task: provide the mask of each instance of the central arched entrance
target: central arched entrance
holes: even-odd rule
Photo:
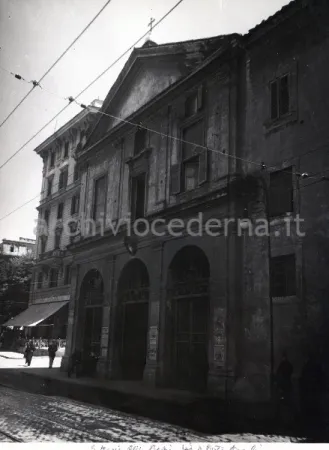
[[[82,312],[83,317],[82,318],[83,327],[82,332],[82,349],[84,353],[88,354],[92,353],[100,357],[101,343],[102,319],[103,315],[104,287],[102,276],[97,270],[93,269],[86,274],[82,283],[81,290]]]
[[[145,264],[138,259],[134,259],[125,266],[121,274],[118,285],[119,323],[121,325],[120,340],[122,379],[142,380],[146,361],[147,353],[148,318],[149,304],[149,277]]]
[[[171,311],[169,321],[171,332],[171,364],[172,382],[176,388],[200,391],[206,390],[208,370],[208,358],[207,354],[208,342],[209,300],[209,263],[204,253],[196,246],[187,246],[177,253],[169,267],[169,280],[168,293]]]

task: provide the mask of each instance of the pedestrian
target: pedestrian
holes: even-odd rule
[[[49,368],[51,368],[53,367],[53,363],[56,355],[56,353],[58,349],[58,342],[57,344],[56,340],[52,340],[49,345],[48,347],[49,361]]]
[[[35,351],[35,347],[34,343],[32,339],[30,339],[27,343],[26,348],[24,354],[26,362],[26,365],[29,366],[31,365],[31,363],[34,351]]]

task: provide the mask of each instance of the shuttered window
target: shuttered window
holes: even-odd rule
[[[98,219],[103,219],[105,215],[106,197],[106,178],[107,177],[103,176],[102,177],[98,179],[95,181],[94,194],[94,200],[93,217],[95,221],[100,220]]]
[[[272,82],[270,86],[271,92],[271,119],[277,119],[286,114],[289,113],[290,107],[289,77],[290,76],[286,74]]]

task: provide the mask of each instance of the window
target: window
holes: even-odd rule
[[[50,271],[50,275],[49,280],[50,278],[49,287],[57,287],[58,283],[59,270],[55,268],[52,268]]]
[[[66,187],[68,183],[68,169],[67,167],[61,171],[59,178],[59,190],[62,189],[66,188]]]
[[[146,188],[146,176],[147,175],[143,174],[132,178],[131,188],[132,190],[131,200],[132,200],[131,206],[132,220],[136,220],[145,216],[145,210]]]
[[[71,204],[71,215],[74,215],[78,213],[79,211],[79,202],[80,198],[79,195],[75,195],[72,197]]]
[[[47,226],[49,225],[49,220],[50,212],[49,210],[45,210],[44,213],[44,220]]]
[[[64,145],[64,158],[68,158],[69,154],[69,143],[67,140]]]
[[[289,79],[289,75],[284,75],[271,83],[271,120],[277,119],[289,113],[290,107]]]
[[[47,186],[47,197],[48,197],[52,194],[53,178],[54,177],[50,177],[49,179],[48,177]]]
[[[147,130],[143,128],[138,128],[135,134],[134,147],[134,155],[138,155],[140,153],[146,148],[147,144]]]
[[[37,288],[40,289],[42,288],[43,280],[43,272],[39,272],[38,274],[37,281]]]
[[[296,272],[295,255],[287,255],[271,258],[270,265],[270,281],[271,295],[274,297],[281,297],[292,296],[296,294]]]
[[[197,94],[192,94],[194,95],[190,95],[186,100],[185,105],[185,116],[188,117],[192,116],[197,113],[198,109],[198,99]]]
[[[64,284],[67,285],[71,284],[71,266],[69,265],[68,264],[65,268],[64,280]]]
[[[204,135],[203,122],[199,121],[183,130],[183,141],[182,145],[183,173],[183,187],[185,191],[189,191],[194,189],[198,186],[199,182],[199,158],[200,148],[197,144],[204,145]]]
[[[94,201],[93,216],[94,220],[98,220],[103,218],[105,213],[106,199],[106,177],[104,176],[95,181],[94,196]]]
[[[40,252],[41,254],[45,253],[46,249],[47,242],[47,238],[46,236],[42,236],[40,239]]]
[[[10,252],[13,253],[14,251],[14,247],[12,244],[10,247]]]
[[[78,180],[79,178],[79,170],[77,164],[74,168],[73,180],[74,182]]]
[[[55,244],[54,249],[56,250],[60,248],[60,244],[61,240],[62,230],[60,229],[56,229],[55,232]]]
[[[50,158],[49,162],[50,161],[49,166],[50,170],[52,168],[54,168],[55,164],[55,153],[53,150],[50,154]]]
[[[63,215],[64,203],[60,203],[59,205],[58,203],[57,215],[57,219],[62,219],[63,217]]]
[[[293,212],[293,174],[291,167],[280,171],[274,172],[270,174],[269,201],[268,209],[271,217],[279,216],[289,212]]]

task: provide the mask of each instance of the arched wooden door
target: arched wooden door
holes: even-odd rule
[[[209,311],[209,263],[203,252],[198,247],[190,246],[184,248],[176,254],[170,266],[168,293],[170,305],[170,316],[169,325],[171,333],[171,355],[172,379],[174,386],[183,389],[198,391],[202,391],[206,388],[208,371],[208,333]]]
[[[146,361],[147,353],[148,320],[149,302],[149,278],[147,270],[144,264],[140,260],[136,259],[128,263],[124,268],[120,277],[118,287],[118,310],[119,314],[118,323],[121,329],[119,334],[120,344],[120,359],[123,379],[138,380],[142,379]]]
[[[104,290],[103,280],[101,274],[96,270],[92,270],[86,274],[81,287],[82,315],[82,322],[83,326],[82,331],[82,349],[84,353],[93,353],[97,356],[100,356],[101,348],[101,336],[103,312]]]

